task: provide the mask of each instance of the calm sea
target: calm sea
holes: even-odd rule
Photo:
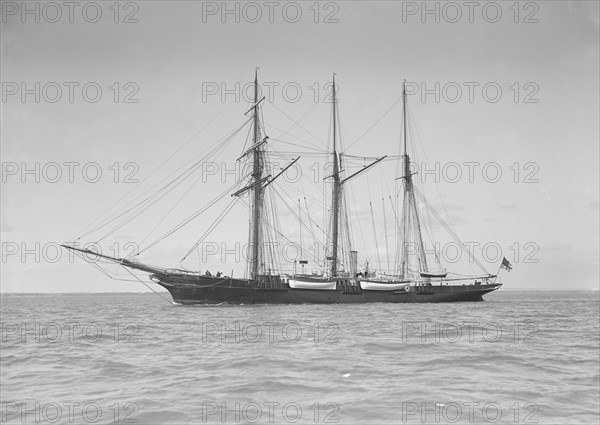
[[[599,423],[600,397],[599,292],[502,292],[487,295],[484,303],[263,306],[181,306],[172,304],[154,294],[58,295],[3,295],[1,302],[2,339],[1,360],[1,421],[11,423],[128,423],[155,424],[204,423],[344,423],[354,424],[415,423]]]

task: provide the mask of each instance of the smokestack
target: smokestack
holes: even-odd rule
[[[356,276],[357,272],[357,251],[350,251],[350,268],[351,276],[354,277]]]

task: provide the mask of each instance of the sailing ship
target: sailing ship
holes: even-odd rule
[[[295,259],[293,272],[281,272],[276,269],[272,251],[268,246],[268,235],[273,233],[273,227],[268,218],[278,213],[266,209],[267,191],[280,176],[298,161],[298,156],[274,175],[268,173],[268,149],[269,139],[260,120],[261,105],[265,98],[260,98],[257,71],[254,77],[254,100],[247,114],[251,112],[251,144],[239,157],[249,161],[251,171],[243,187],[232,190],[231,197],[248,199],[249,213],[248,252],[245,276],[236,278],[219,273],[215,275],[178,268],[163,268],[142,263],[131,256],[123,258],[101,254],[89,249],[79,247],[76,243],[65,243],[63,247],[82,256],[120,265],[134,278],[145,284],[133,271],[141,272],[170,293],[176,304],[248,304],[355,303],[388,302],[393,303],[483,301],[483,295],[499,288],[503,284],[495,282],[497,276],[488,273],[448,278],[448,271],[430,269],[423,241],[419,211],[417,205],[417,191],[413,181],[407,144],[407,105],[406,84],[402,88],[403,111],[403,144],[401,175],[396,178],[402,184],[402,208],[401,219],[396,221],[399,235],[395,249],[395,263],[391,274],[369,270],[368,263],[364,270],[358,270],[358,253],[347,244],[342,248],[341,239],[349,240],[350,236],[344,222],[347,218],[344,190],[349,181],[375,166],[387,157],[380,157],[353,173],[346,173],[342,165],[343,157],[337,148],[338,128],[335,74],[332,83],[332,173],[325,178],[331,185],[331,203],[326,248],[319,272],[304,273],[304,266],[308,261],[300,259],[302,272],[298,273]],[[416,260],[411,258],[409,246],[417,246]],[[197,242],[190,252],[199,247]]]

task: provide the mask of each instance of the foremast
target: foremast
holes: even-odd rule
[[[266,270],[265,263],[270,261],[272,266],[273,259],[265,255],[264,242],[266,233],[265,228],[268,216],[264,210],[265,189],[299,160],[300,156],[296,158],[274,176],[266,172],[267,156],[266,144],[268,138],[261,129],[260,120],[260,104],[266,97],[259,98],[259,91],[258,80],[256,71],[254,82],[254,104],[246,113],[253,111],[252,120],[252,144],[237,160],[252,155],[252,171],[250,180],[248,184],[230,196],[240,196],[250,191],[250,211],[247,271],[249,280],[260,281],[265,278]],[[272,268],[270,267],[266,280],[270,279]]]

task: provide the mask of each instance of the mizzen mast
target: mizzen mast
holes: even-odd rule
[[[251,279],[258,280],[261,259],[260,252],[261,254],[260,246],[262,241],[261,228],[263,196],[263,192],[262,179],[263,181],[264,150],[263,146],[259,142],[260,133],[259,120],[259,109],[257,68],[255,72],[254,89],[254,94],[253,137],[253,146],[255,146],[253,154],[253,168],[252,175],[253,197],[251,222],[250,247],[251,251],[249,277]]]

